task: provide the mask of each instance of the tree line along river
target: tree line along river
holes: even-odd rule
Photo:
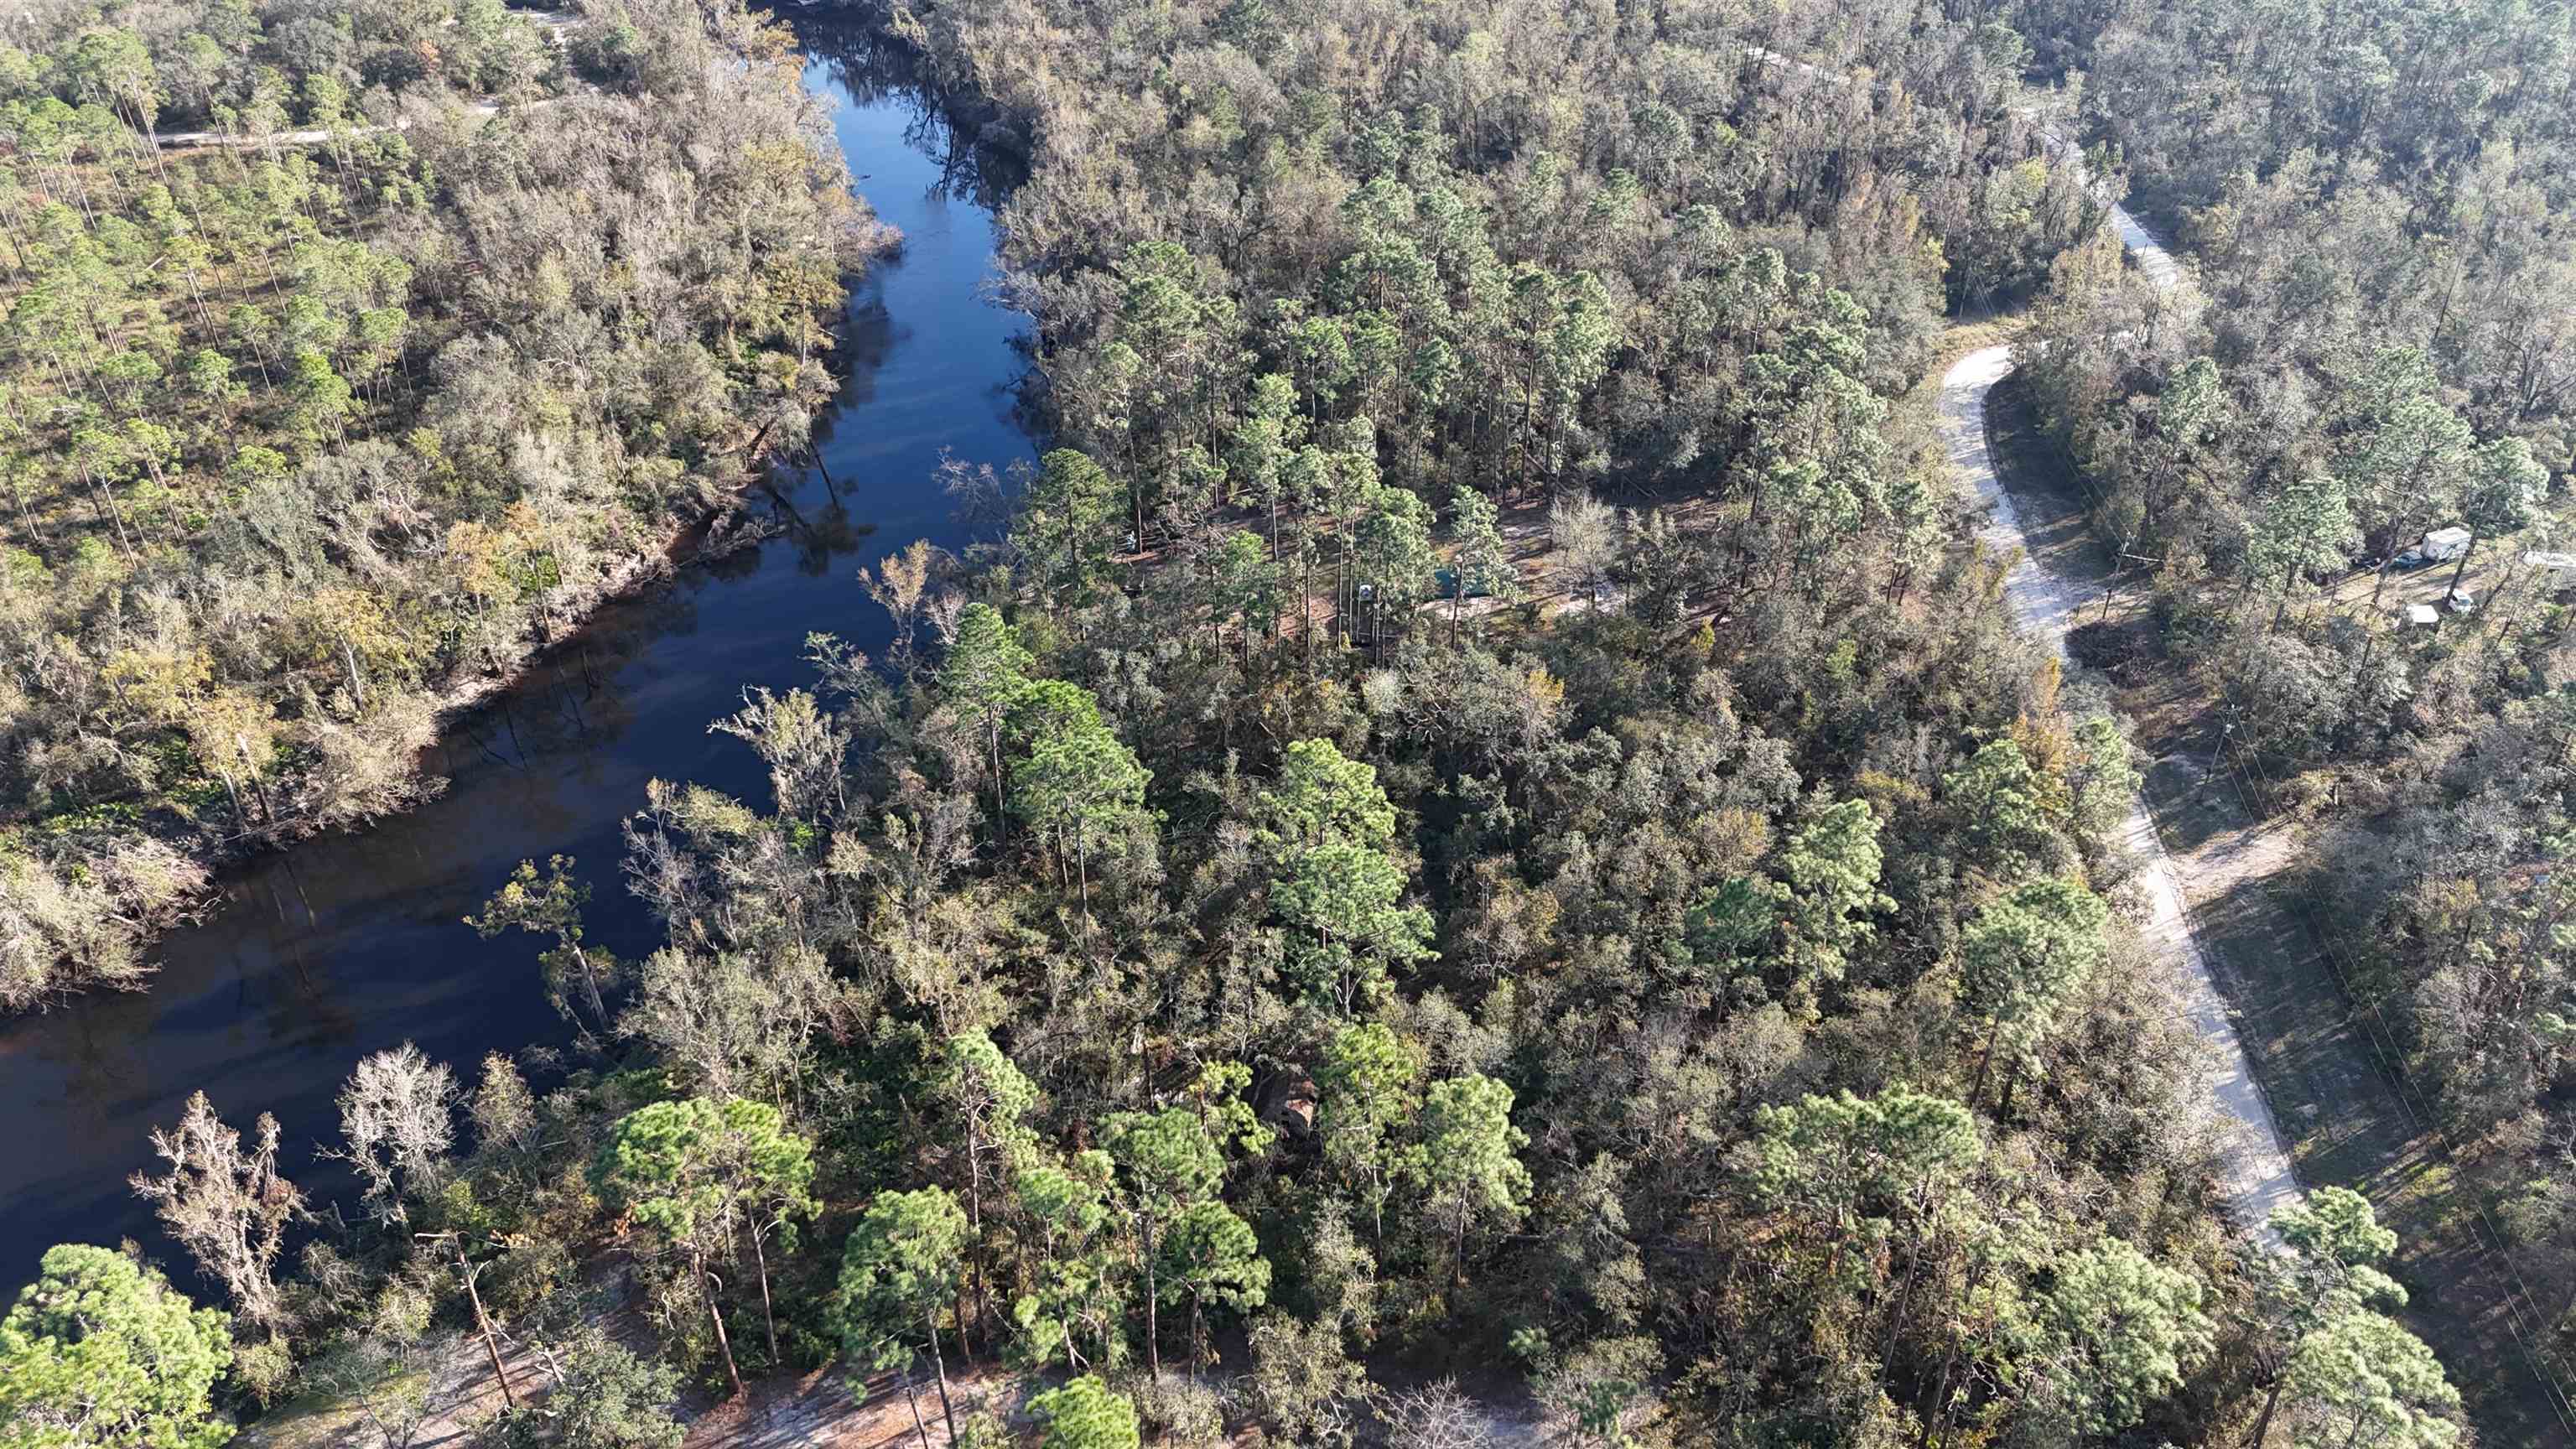
[[[860,192],[907,243],[853,288],[842,335],[843,389],[816,435],[830,478],[806,469],[775,510],[784,532],[612,606],[492,703],[456,723],[429,764],[450,786],[426,805],[363,831],[318,839],[231,872],[204,919],[160,942],[159,971],[143,994],[94,994],[0,1027],[0,1284],[27,1282],[49,1245],[137,1238],[186,1285],[193,1277],[126,1180],[154,1163],[146,1134],[177,1121],[187,1094],[201,1088],[236,1128],[269,1111],[283,1124],[284,1168],[322,1207],[347,1184],[314,1150],[338,1136],[335,1095],[360,1057],[409,1041],[469,1077],[483,1053],[561,1041],[565,1030],[543,998],[535,938],[518,932],[486,943],[464,922],[522,859],[571,854],[591,887],[590,940],[625,955],[655,944],[651,921],[621,885],[619,824],[654,778],[691,781],[765,801],[765,776],[750,752],[706,726],[739,708],[744,688],[809,685],[802,643],[809,632],[831,631],[876,655],[886,641],[885,617],[856,581],[858,569],[919,537],[954,546],[960,532],[933,472],[943,452],[998,467],[1035,451],[1014,415],[1026,319],[986,301],[996,230],[964,144],[855,26],[806,26],[807,88],[833,104],[832,125]]]

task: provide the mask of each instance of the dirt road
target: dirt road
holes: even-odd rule
[[[2143,802],[2135,802],[2121,832],[2121,842],[2141,863],[2139,880],[2151,910],[2140,931],[2180,970],[2186,986],[2186,1007],[2197,1030],[2217,1051],[2210,1088],[2236,1128],[2222,1189],[2243,1226],[2268,1248],[2280,1246],[2267,1221],[2273,1209],[2298,1201],[2299,1189],[2288,1154],[2200,944],[2194,937],[2179,880]],[[2014,502],[2002,486],[1988,452],[1987,395],[2013,368],[2010,348],[1995,345],[1972,353],[1956,362],[1943,377],[1939,408],[1950,460],[1990,510],[1982,535],[1997,554],[2014,559],[2005,581],[2006,598],[2018,622],[2065,657],[2065,635],[2092,594],[2086,587],[2035,564]],[[2114,208],[2111,220],[2147,275],[2164,288],[2179,285],[2183,272],[2161,243],[2123,208]]]

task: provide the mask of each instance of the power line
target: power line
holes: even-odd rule
[[[2306,904],[2290,899],[2266,876],[2261,888],[2310,937],[2351,1013],[2363,1026],[2363,1037],[2412,1135],[2428,1139],[2445,1162],[2456,1166],[2460,1155],[2405,1072],[2395,1052],[2394,1039],[2377,1001],[2365,1001],[2353,987],[2354,974]],[[2473,1217],[2469,1236],[2482,1258],[2501,1270],[2506,1282],[2502,1303],[2505,1324],[2564,1434],[2576,1440],[2576,1400],[2531,1340],[2549,1323],[2539,1297],[2509,1250],[2509,1241],[2473,1193],[2464,1197]],[[2267,799],[2278,789],[2258,760],[2231,738],[2233,726],[2223,719],[2221,742],[2212,764],[2222,770],[2248,823],[2264,818],[2247,796],[2244,776],[2249,767],[2262,782]],[[2109,517],[2107,489],[2072,457],[2063,442],[2023,409],[2026,422],[2043,435],[2064,476],[2074,480],[2094,518]],[[2190,894],[2178,890],[2185,928],[2206,959],[2214,956]],[[2283,1119],[2269,1087],[2247,1053],[2248,1076],[2276,1125]],[[2137,798],[2162,846],[2163,821],[2143,788]],[[2229,686],[2221,679],[2221,713],[2233,718],[2240,713]],[[1989,459],[2002,458],[1987,427]],[[2125,542],[2114,550],[2114,563],[2129,556]]]
[[[2411,1134],[2428,1139],[2445,1163],[2456,1166],[2460,1157],[2446,1130],[2406,1073],[2379,1001],[2365,999],[2353,988],[2354,973],[2309,906],[2290,897],[2267,876],[2261,881],[2265,895],[2294,919],[2316,947],[2351,1015],[2359,1020],[2373,1057]],[[2503,1298],[2506,1325],[2525,1361],[2540,1384],[2563,1433],[2576,1439],[2576,1400],[2530,1341],[2548,1322],[2538,1296],[2509,1251],[2509,1241],[2493,1221],[2484,1204],[2471,1193],[2464,1196],[2474,1218],[2470,1236],[2480,1252],[2509,1279]],[[2232,739],[2232,718],[2241,716],[2231,690],[2222,680],[2221,709],[2227,716],[2217,757],[2241,812],[2249,822],[2264,818],[2247,795],[2246,778],[2250,772],[2270,799],[2279,789],[2258,755]]]

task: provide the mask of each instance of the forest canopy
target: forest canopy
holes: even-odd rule
[[[2233,1216],[2211,1061],[2126,843],[2143,764],[2098,677],[2016,628],[1925,384],[1985,332],[1962,316],[2028,298],[2020,380],[2118,548],[2154,555],[2160,645],[2248,698],[2244,748],[2288,762],[2367,743],[2386,805],[2446,806],[2468,758],[2556,791],[2558,705],[2511,662],[2453,660],[2453,744],[2408,777],[2388,689],[2337,715],[2293,689],[2343,675],[2289,651],[2373,647],[2302,608],[2313,586],[2463,508],[2487,541],[2532,529],[2562,455],[2553,403],[2491,385],[2528,275],[2506,227],[2433,216],[2479,166],[2443,127],[2493,91],[2392,80],[2430,112],[2390,128],[2341,89],[2245,72],[2250,21],[2191,7],[1649,7],[1486,0],[942,0],[870,13],[946,106],[947,137],[1026,175],[1000,198],[1002,293],[1032,316],[1033,463],[942,470],[986,530],[964,549],[901,548],[856,581],[892,621],[881,658],[817,629],[809,679],[712,724],[763,764],[765,791],[656,780],[626,822],[622,880],[661,929],[638,960],[586,945],[576,868],[530,862],[468,923],[494,945],[531,935],[569,1046],[451,1065],[406,1046],[359,1063],[332,1150],[360,1187],[325,1229],[280,1171],[275,1120],[230,1125],[200,1093],[133,1183],[229,1305],[229,1405],[247,1414],[317,1387],[389,1424],[436,1347],[466,1333],[536,1344],[558,1417],[515,1403],[477,1431],[492,1445],[673,1443],[679,1384],[722,1396],[827,1365],[859,1395],[900,1395],[919,1441],[1072,1445],[1494,1443],[1496,1414],[1574,1446],[2458,1445],[2462,1396],[2403,1315],[2397,1237],[2359,1192],[2325,1186],[2258,1223]],[[809,135],[780,39],[723,13],[667,22],[596,15],[493,117],[470,116],[486,73],[351,155],[210,147],[202,191],[434,156],[428,203],[341,190],[349,216],[399,213],[406,287],[457,279],[420,382],[380,375],[399,440],[314,437],[282,478],[412,478],[422,497],[577,523],[678,516],[719,492],[725,449],[806,426],[845,178],[741,117]],[[2537,1159],[2563,1027],[2510,964],[2552,930],[2546,899],[2487,911],[2478,878],[2355,898],[2503,932],[2419,959],[2412,924],[2382,948],[2505,1044],[2466,1077]],[[315,809],[330,757],[294,726],[356,730],[394,657],[338,635],[274,650],[280,767],[196,786]],[[2206,309],[2125,269],[2094,174],[2122,176],[2193,241]],[[510,140],[633,96],[629,127],[696,168],[652,186]],[[152,520],[141,481],[60,472],[29,516],[108,561]],[[2289,258],[2309,201],[2456,281],[2442,296]],[[692,186],[721,197],[667,243],[586,250],[592,189],[639,208]],[[561,427],[592,449],[538,488],[518,440],[471,430],[522,416],[578,355]],[[129,1264],[51,1258],[170,1322],[162,1285]],[[657,312],[640,299],[705,249],[737,267]],[[518,637],[569,596],[466,593]],[[349,381],[349,334],[294,353]],[[2140,120],[2155,83],[2217,98]],[[2509,167],[2493,178],[2527,215],[2554,202]],[[651,1330],[643,1353],[600,1329],[622,1307]],[[1030,1422],[1007,1424],[984,1387],[1008,1377]],[[521,372],[516,328],[554,340]],[[2546,1178],[2523,1223],[2558,1221]]]

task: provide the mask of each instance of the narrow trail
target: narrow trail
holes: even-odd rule
[[[158,135],[155,139],[160,148],[171,152],[198,149],[260,149],[330,145],[335,139],[351,139],[411,129],[412,122],[406,119],[387,125],[366,125],[347,127],[337,131],[320,128],[249,134],[208,131],[173,132]],[[481,120],[498,115],[501,106],[497,101],[467,102],[463,112]],[[537,101],[530,105],[547,105],[553,101]]]
[[[2231,1209],[2256,1241],[2277,1252],[2281,1243],[2268,1224],[2273,1210],[2299,1201],[2300,1191],[2288,1154],[2201,945],[2193,933],[2177,869],[2165,849],[2142,798],[2133,802],[2119,840],[2141,863],[2139,881],[2150,908],[2141,934],[2182,971],[2187,1012],[2199,1034],[2216,1049],[2208,1086],[2235,1128],[2221,1185]],[[2005,597],[2017,621],[2065,659],[2067,634],[2089,596],[2082,585],[2050,573],[2032,560],[2019,512],[1995,472],[1988,450],[1987,407],[1989,392],[2014,368],[2009,346],[1993,346],[1970,353],[1943,376],[1939,404],[1948,457],[1990,511],[1981,535],[1992,549],[2014,560],[2005,578]],[[2113,207],[2110,221],[2146,276],[2169,292],[2183,285],[2183,271],[2164,244],[2123,207]]]

